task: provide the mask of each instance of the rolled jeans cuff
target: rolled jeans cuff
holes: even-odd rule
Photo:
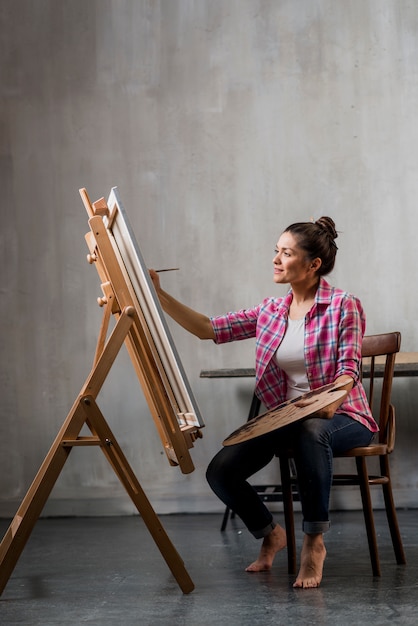
[[[324,521],[310,522],[304,520],[302,528],[305,534],[318,534],[327,532],[330,528],[330,521]]]
[[[273,521],[267,525],[267,526],[260,530],[254,531],[250,531],[256,539],[260,539],[263,538],[269,534],[275,528],[277,524]]]

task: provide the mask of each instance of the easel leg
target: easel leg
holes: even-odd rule
[[[7,583],[25,545],[59,475],[72,448],[64,448],[61,444],[63,438],[73,439],[77,437],[85,421],[85,416],[78,403],[77,403],[68,417],[45,459],[8,529],[0,545],[0,595]]]
[[[75,442],[85,422],[85,413],[82,407],[81,400],[86,390],[93,392],[97,395],[125,339],[133,321],[133,307],[127,307],[122,313],[109,339],[96,362],[89,376],[81,393],[75,402],[21,504],[0,545],[0,595],[4,589],[35,524],[64,465],[71,450],[71,446],[62,446],[64,440]]]
[[[111,335],[99,357],[95,358],[95,364],[80,394],[67,417],[0,544],[0,596],[14,569],[22,551],[65,463],[73,446],[84,445],[100,445],[105,454],[138,510],[183,592],[188,593],[194,589],[194,585],[188,574],[180,557],[167,535],[121,450],[97,405],[94,398],[98,393],[123,343],[132,324],[132,308],[127,307],[122,313]],[[79,437],[79,433],[86,422],[94,436],[90,438]]]
[[[86,415],[86,422],[93,434],[97,436],[102,442],[102,450],[131,498],[159,549],[173,575],[184,593],[188,593],[194,590],[194,584],[189,575],[180,556],[166,533],[140,484],[93,397],[84,397],[83,407]]]

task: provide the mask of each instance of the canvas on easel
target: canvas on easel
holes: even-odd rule
[[[0,594],[5,587],[36,522],[73,447],[95,446],[100,447],[132,500],[182,591],[188,593],[193,590],[194,585],[179,555],[167,535],[98,405],[96,399],[122,346],[126,345],[170,464],[179,466],[183,474],[195,470],[189,451],[201,434],[200,428],[204,425],[171,338],[146,268],[115,187],[106,202],[103,198],[92,204],[85,189],[81,189],[80,193],[89,217],[90,232],[85,236],[89,250],[88,261],[96,266],[101,282],[103,296],[97,299],[103,312],[92,369],[0,544]],[[85,424],[91,432],[91,436],[80,435]],[[110,332],[110,322],[113,317],[115,324]]]
[[[149,332],[148,339],[154,350],[155,359],[160,368],[160,374],[169,392],[169,396],[173,399],[173,409],[176,414],[180,428],[184,430],[204,427],[204,423],[171,335],[147,268],[118,192],[117,188],[112,188],[107,202],[110,212],[109,218],[104,220],[106,227],[110,230],[129,278],[127,283],[132,286],[138,305]]]

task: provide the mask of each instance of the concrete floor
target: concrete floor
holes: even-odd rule
[[[195,584],[195,590],[187,595],[182,593],[140,517],[62,518],[39,520],[0,599],[0,623],[4,626],[15,624],[34,626],[95,624],[127,626],[137,624],[147,626],[162,625],[213,626],[226,624],[230,626],[298,624],[342,626],[400,624],[405,626],[418,624],[418,510],[400,510],[399,520],[408,562],[406,566],[398,566],[395,561],[383,512],[376,515],[383,575],[380,579],[372,577],[362,516],[360,512],[334,512],[332,516],[333,527],[326,537],[328,553],[320,589],[296,590],[292,588],[293,577],[288,575],[285,552],[278,556],[272,571],[256,574],[244,573],[245,566],[255,558],[260,544],[247,533],[239,519],[230,520],[226,532],[220,533],[221,515],[186,515],[160,516],[161,522],[184,561],[188,572]],[[8,520],[0,520],[1,537],[8,526]],[[298,549],[302,537],[298,533]]]

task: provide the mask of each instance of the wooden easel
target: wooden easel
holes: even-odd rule
[[[125,343],[144,392],[170,463],[179,466],[184,473],[192,472],[194,468],[189,451],[195,439],[201,436],[198,428],[192,426],[181,428],[172,409],[176,399],[171,397],[159,365],[157,354],[129,281],[104,224],[103,217],[109,210],[103,198],[92,205],[84,188],[80,192],[88,213],[91,232],[85,236],[90,252],[88,260],[96,265],[102,284],[103,298],[98,299],[104,311],[92,369],[8,529],[0,545],[0,595],[6,585],[35,524],[72,449],[77,446],[99,446],[105,455],[136,507],[182,591],[187,594],[195,588],[181,558],[171,542],[97,404],[96,399],[121,347]],[[89,428],[92,436],[79,436],[84,424]],[[116,321],[114,327],[108,338],[109,324],[112,314]]]

